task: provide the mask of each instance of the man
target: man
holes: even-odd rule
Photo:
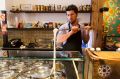
[[[61,26],[60,26],[57,36],[57,44],[61,45],[63,48],[63,50],[68,51],[80,51],[80,53],[82,53],[82,49],[81,47],[82,41],[83,39],[84,43],[87,43],[89,39],[89,31],[90,27],[88,26],[86,26],[82,28],[80,26],[78,23],[78,18],[77,20],[78,12],[78,8],[74,5],[69,5],[66,10],[66,14],[67,16],[68,22],[64,24]],[[68,79],[77,79],[76,76],[73,66],[71,62],[64,62],[64,64],[66,67],[66,71]]]
[[[74,5],[69,5],[66,10],[66,14],[67,16],[68,22],[62,25],[59,29],[59,31],[57,35],[57,42],[58,44],[62,44],[63,50],[76,50],[74,51],[78,50],[76,51],[81,51],[81,47],[82,41],[83,39],[84,43],[87,43],[89,40],[89,32],[90,26],[86,26],[82,28],[80,26],[78,23],[78,18],[77,20],[78,12],[78,8]]]

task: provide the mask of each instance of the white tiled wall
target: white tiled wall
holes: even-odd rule
[[[65,13],[33,13],[25,14],[27,13],[16,14],[8,12],[8,17],[9,24],[11,24],[15,22],[15,16],[18,17],[19,20],[24,20],[26,22],[34,22],[39,20],[40,21],[44,23],[45,22],[53,21],[58,22],[66,22],[67,20]],[[74,4],[78,6],[87,4],[91,4],[91,0],[6,0],[6,7],[7,11],[9,11],[13,5],[15,6],[19,6],[21,4],[31,4],[38,5],[36,4],[42,5],[40,4],[47,5],[52,4],[65,5]],[[80,14],[79,12],[79,17],[78,17],[80,21],[80,23],[89,22],[90,22],[90,13],[82,13]]]
[[[11,5],[15,5],[24,4],[36,4],[34,5],[40,4],[47,5],[52,4],[56,4],[65,5],[74,4],[78,6],[81,5],[87,4],[91,4],[91,0],[6,0],[6,5],[7,3],[6,7],[7,5],[7,9],[10,9]]]
[[[11,11],[11,6],[19,6],[21,4],[29,4],[40,5],[44,4],[43,5],[55,4],[60,5],[65,5],[74,4],[78,6],[82,5],[91,4],[91,0],[6,0],[6,8],[8,12],[7,18],[8,20],[8,24],[10,24],[8,25],[15,24],[15,17],[16,17],[20,20],[24,20],[26,22],[33,22],[40,21],[44,23],[45,22],[49,22],[49,21],[53,22],[51,21],[58,22],[63,22],[63,23],[67,21],[66,14],[64,13],[19,13],[21,14],[13,13],[9,12],[10,9]],[[79,13],[79,17],[78,18],[81,24],[82,23],[90,22],[90,15],[92,14],[88,13]],[[88,43],[88,47],[91,47],[92,44],[89,44],[93,42],[90,41],[94,41],[91,39],[94,37],[91,37],[89,43]],[[26,41],[26,36],[23,34],[23,36],[19,36],[24,40],[22,41]],[[26,34],[26,33],[31,35],[32,34],[27,31],[25,34]],[[38,39],[41,38],[40,35],[36,36],[40,38],[36,38]],[[27,35],[28,39],[29,38],[28,36],[30,35]],[[92,35],[90,34],[90,36],[94,36]],[[35,33],[33,32],[32,32],[33,34]],[[24,35],[25,36],[25,40],[24,37]],[[15,34],[10,34],[13,35]],[[23,33],[25,32],[21,32]],[[40,34],[39,32],[38,34]],[[36,33],[35,35],[37,35]]]
[[[0,10],[5,10],[5,0],[0,0]]]

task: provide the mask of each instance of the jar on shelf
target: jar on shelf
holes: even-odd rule
[[[79,11],[82,11],[83,10],[82,6],[83,5],[79,6]]]
[[[36,11],[36,5],[32,5],[32,10],[35,11]]]
[[[40,11],[40,5],[37,5],[37,11]]]
[[[38,11],[38,5],[35,5],[35,11]]]
[[[12,11],[16,11],[16,6],[12,6]]]
[[[49,24],[48,23],[44,23],[44,28],[48,28],[49,26]]]
[[[90,11],[91,8],[90,5],[86,5],[86,10],[89,11]]]
[[[86,5],[83,5],[82,9],[84,10],[82,11],[86,11]]]
[[[46,6],[42,5],[41,6],[41,11],[45,11],[45,8],[44,7]]]
[[[61,5],[57,5],[56,9],[57,11],[61,11]]]
[[[23,23],[19,22],[21,23],[19,23],[17,28],[23,28],[24,27]]]
[[[53,28],[53,22],[49,22],[48,24],[49,28]]]
[[[49,11],[49,6],[45,6],[45,11]]]
[[[51,11],[55,11],[55,4],[51,4]]]
[[[66,6],[63,6],[62,9],[62,11],[65,11],[66,10]]]
[[[48,11],[51,11],[51,5],[48,6]]]

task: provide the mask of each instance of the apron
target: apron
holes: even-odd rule
[[[82,53],[81,45],[82,43],[81,30],[78,31],[78,32],[72,35],[68,38],[66,42],[63,46],[63,50],[66,51],[80,51]],[[69,31],[71,31],[70,23],[68,23]],[[80,27],[80,26],[79,25],[79,27]]]
[[[81,47],[82,41],[81,35],[81,31],[78,31],[78,32],[72,35],[68,38],[66,42],[63,46],[63,50],[66,51],[79,51],[81,54],[82,56],[82,51]],[[73,63],[68,61],[63,61],[63,63],[65,67],[65,71],[67,72],[66,75],[68,79],[77,79],[77,78],[74,68]],[[70,24],[69,22],[68,27],[69,25],[69,31],[71,31]],[[78,62],[75,62],[76,66],[78,66]]]

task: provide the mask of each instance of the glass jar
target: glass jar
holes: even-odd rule
[[[12,6],[12,11],[16,11],[16,6]]]

